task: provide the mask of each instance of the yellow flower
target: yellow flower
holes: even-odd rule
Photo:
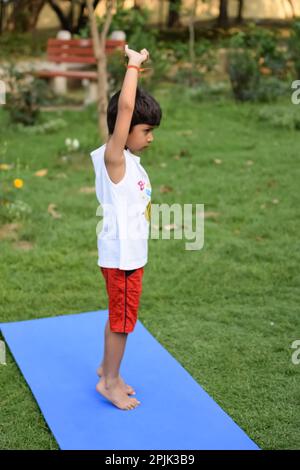
[[[19,189],[20,188],[22,188],[23,184],[23,180],[18,178],[16,180],[15,178],[13,183],[15,187]]]

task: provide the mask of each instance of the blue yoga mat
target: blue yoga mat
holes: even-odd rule
[[[125,353],[121,367],[121,374],[127,383],[135,388],[137,397],[142,403],[136,409],[128,411],[120,410],[95,391],[97,381],[96,370],[102,357],[104,337],[104,329],[108,314],[106,310],[24,321],[0,324],[1,331],[43,414],[61,449],[66,450],[100,450],[142,450],[259,449],[256,445],[201,387],[191,376],[138,321],[134,332],[128,335]]]

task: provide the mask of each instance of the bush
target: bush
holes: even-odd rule
[[[259,66],[255,56],[251,50],[239,48],[237,42],[232,41],[231,45],[234,46],[230,51],[228,55],[228,71],[233,93],[236,100],[240,101],[255,100],[257,87],[260,79]]]
[[[275,77],[261,77],[256,93],[256,100],[260,102],[273,102],[277,100],[281,96],[287,95],[290,91],[290,85],[282,81]]]
[[[284,107],[285,108],[277,107],[266,107],[268,108],[263,108],[259,110],[258,115],[258,120],[266,122],[273,127],[283,129],[300,130],[300,115],[297,107],[288,108]]]
[[[5,108],[9,113],[11,121],[15,123],[21,123],[25,125],[33,125],[38,118],[40,111],[38,93],[38,87],[30,74],[19,72],[14,65],[9,64],[9,65],[5,67],[6,71],[6,82],[8,86],[8,91],[6,97],[6,104]]]
[[[292,32],[291,36],[289,39],[288,44],[290,57],[293,61],[297,79],[300,79],[300,21],[298,20],[293,23]]]
[[[231,38],[230,43],[230,51],[228,55],[228,71],[230,78],[233,93],[236,99],[240,101],[273,101],[286,92],[286,85],[278,79],[285,76],[286,57],[283,52],[279,51],[277,45],[277,39],[274,33],[259,28],[253,27],[248,34],[240,32]]]

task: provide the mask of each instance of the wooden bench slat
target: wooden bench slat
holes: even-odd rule
[[[35,75],[42,78],[42,77],[46,78],[47,77],[51,78],[52,77],[59,77],[74,78],[83,79],[85,79],[83,78],[96,80],[97,76],[97,72],[95,71],[80,71],[68,70],[64,71],[54,70],[40,70],[35,73]]]
[[[66,45],[84,47],[92,47],[93,44],[92,39],[75,39],[65,40],[59,39],[51,38],[47,40],[47,45],[51,46],[54,45]],[[107,48],[108,47],[123,47],[125,43],[125,41],[123,40],[119,40],[107,39],[105,43]]]
[[[95,57],[75,56],[69,56],[57,55],[51,56],[53,55],[49,56],[48,57],[48,61],[52,62],[61,63],[79,63],[96,64],[96,60]]]
[[[63,54],[74,55],[87,55],[94,56],[94,53],[93,48],[89,47],[90,48],[85,48],[73,47],[63,48],[55,46],[50,46],[52,47],[48,47],[47,51],[49,55]]]

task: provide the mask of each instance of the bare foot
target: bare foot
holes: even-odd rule
[[[125,383],[123,379],[119,375],[119,383],[122,388],[126,394],[127,393],[129,395],[135,395],[136,393],[134,389],[130,386],[126,384]],[[103,374],[103,368],[101,365],[97,370],[97,375],[101,378]]]
[[[96,384],[96,390],[103,396],[120,409],[125,410],[130,410],[135,408],[141,403],[137,399],[133,398],[129,398],[128,396],[121,387],[118,382],[116,386],[107,387],[103,378]]]

